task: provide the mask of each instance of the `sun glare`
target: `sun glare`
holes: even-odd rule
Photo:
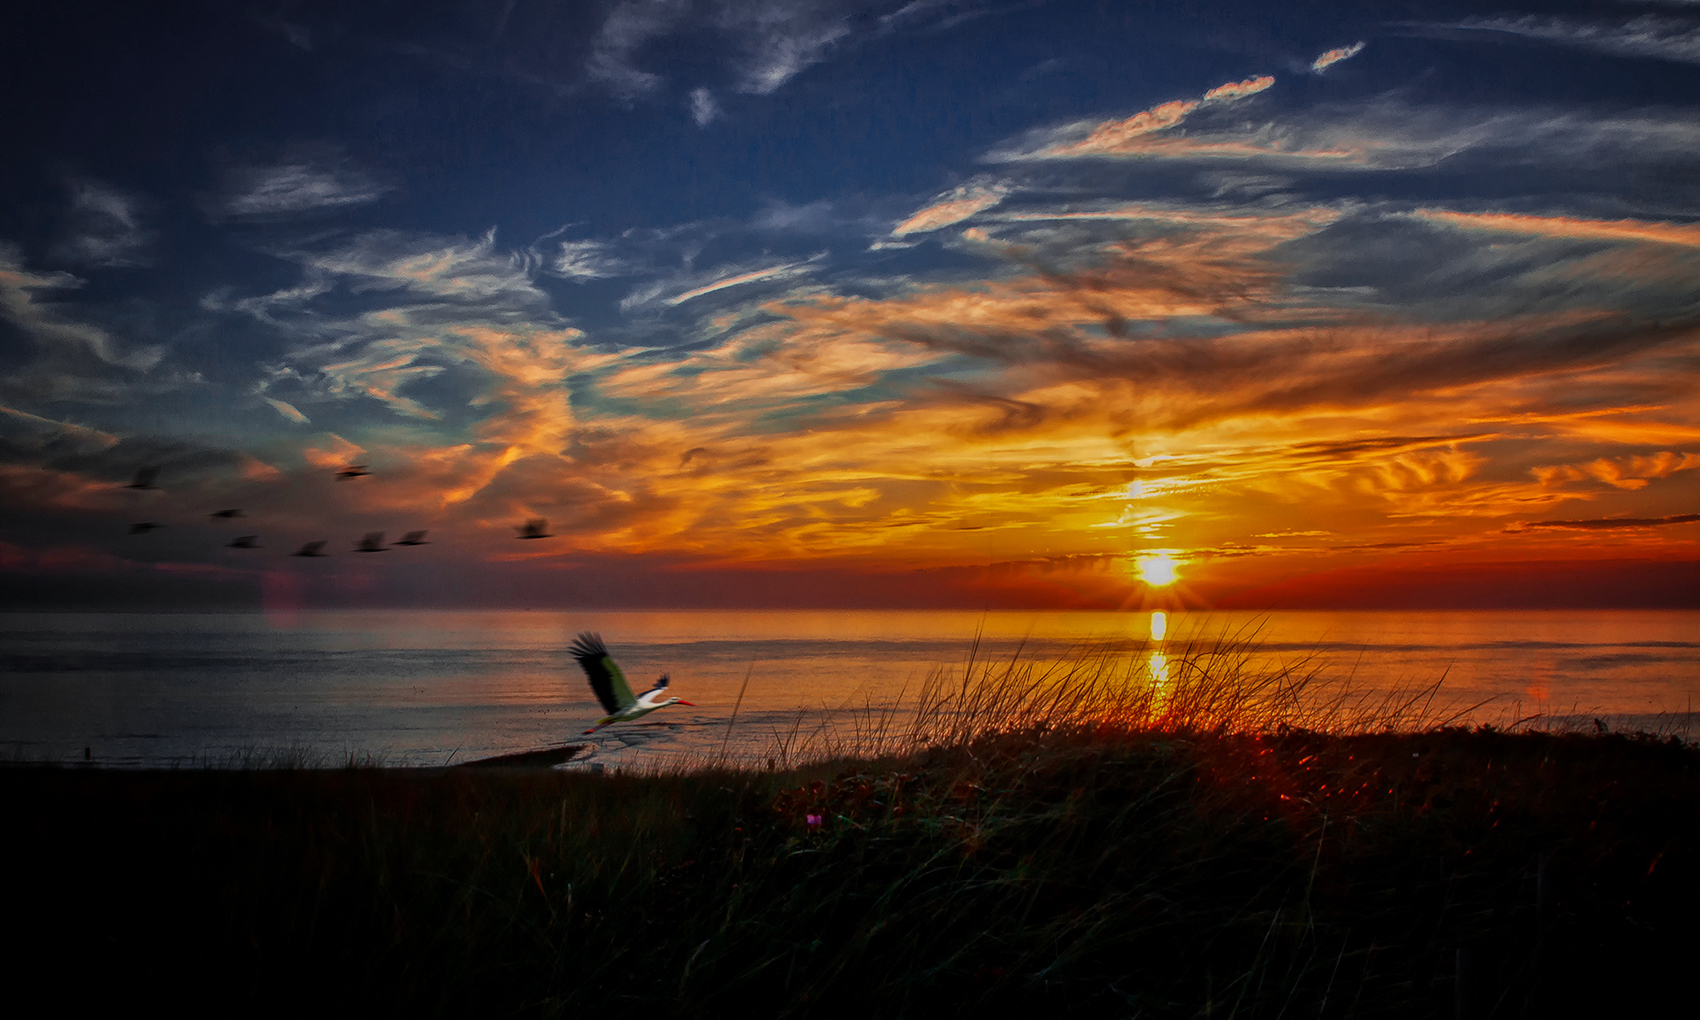
[[[1167,613],[1160,611],[1151,612],[1149,623],[1151,641],[1161,642],[1166,638],[1167,622]]]
[[[1173,558],[1167,554],[1156,554],[1139,557],[1135,563],[1141,579],[1149,585],[1156,587],[1166,586],[1174,583],[1178,578],[1177,565]]]

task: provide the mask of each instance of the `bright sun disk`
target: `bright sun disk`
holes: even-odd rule
[[[1136,566],[1141,579],[1151,586],[1160,587],[1172,584],[1177,580],[1178,575],[1176,562],[1172,557],[1165,553],[1142,556],[1136,560]]]

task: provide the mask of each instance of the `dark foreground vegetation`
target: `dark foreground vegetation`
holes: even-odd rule
[[[641,776],[540,771],[363,769],[136,772],[41,768],[3,769],[8,930],[25,945],[10,956],[10,992],[84,1016],[89,1005],[167,1004],[188,1015],[282,1013],[481,1017],[582,1015],[911,1017],[1024,1010],[1032,1016],[1274,1017],[1651,1015],[1653,1006],[1687,997],[1700,885],[1700,752],[1672,739],[1444,730],[1413,734],[1325,735],[1291,729],[1261,736],[1078,728],[982,736],[943,750],[787,770]]]

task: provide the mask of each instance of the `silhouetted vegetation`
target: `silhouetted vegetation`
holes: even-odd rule
[[[1263,712],[1175,714],[1179,677],[1152,716],[1026,711],[1056,677],[985,670],[903,718],[917,744],[873,739],[898,727],[869,715],[864,756],[649,774],[473,769],[222,770],[151,772],[16,767],[0,772],[9,814],[4,863],[14,886],[11,926],[29,942],[16,973],[69,1009],[94,997],[246,1010],[468,1016],[565,1016],[607,1010],[681,1016],[920,1016],[1006,1010],[1115,1016],[1537,1016],[1600,1009],[1625,1016],[1684,988],[1700,891],[1700,752],[1675,738],[1434,728],[1416,733],[1305,729]],[[67,961],[99,979],[50,986]]]

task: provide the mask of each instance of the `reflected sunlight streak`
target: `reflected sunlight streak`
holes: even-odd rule
[[[1148,654],[1146,664],[1151,683],[1154,689],[1153,708],[1161,710],[1170,694],[1171,680],[1169,659],[1162,651],[1153,651]]]

